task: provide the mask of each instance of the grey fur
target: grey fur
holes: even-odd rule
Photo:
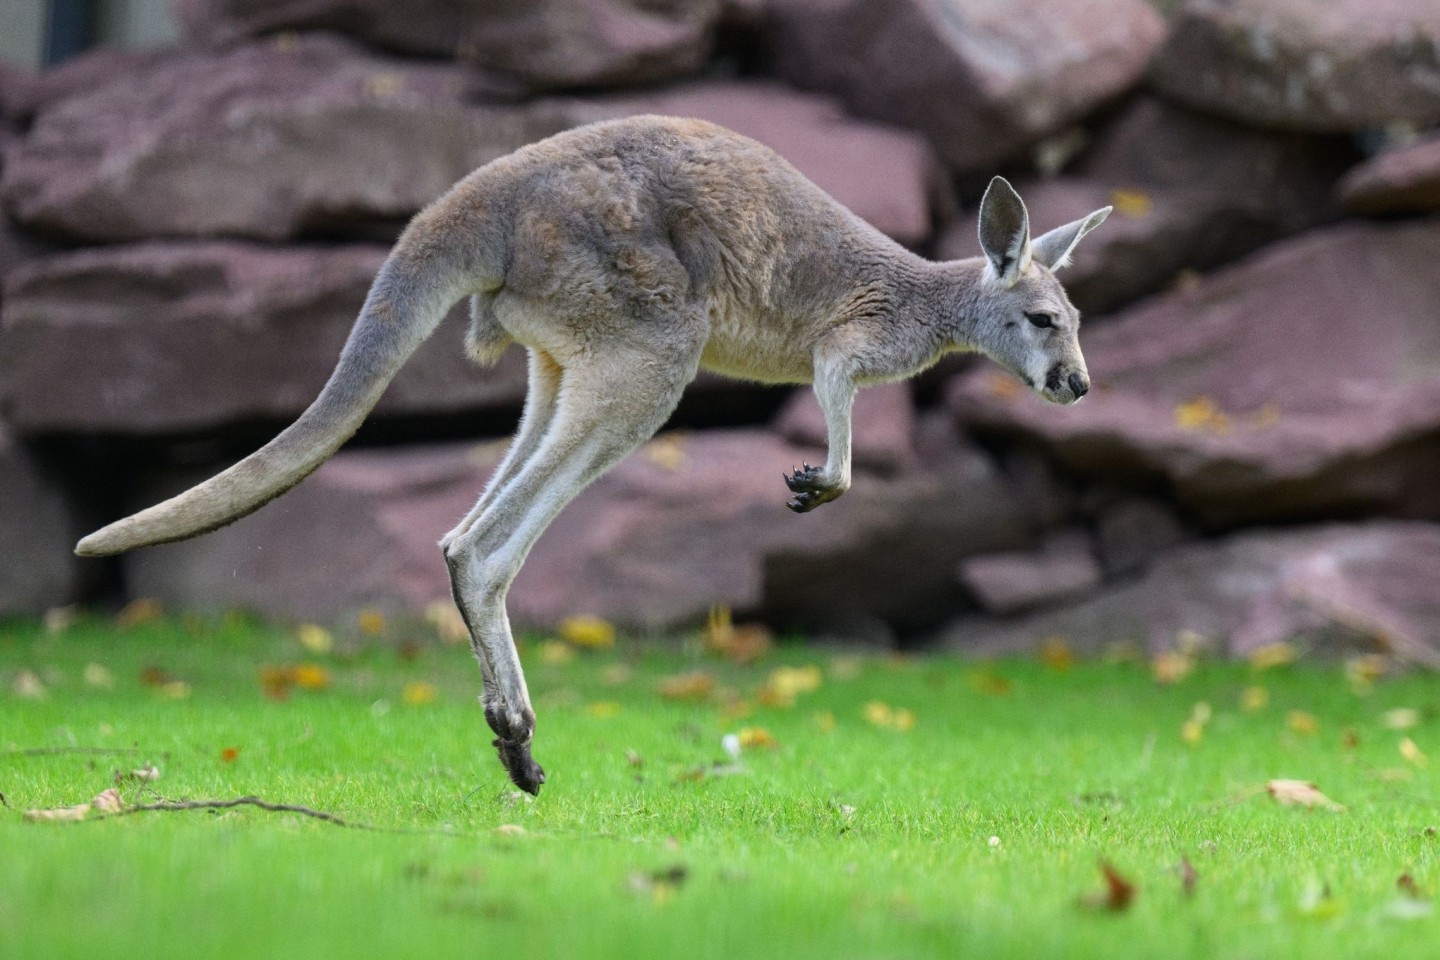
[[[789,476],[792,509],[802,513],[839,496],[850,486],[850,407],[858,386],[909,377],[952,351],[982,351],[1057,404],[1075,402],[1089,383],[1077,338],[1079,317],[1050,270],[1108,210],[1030,242],[1028,214],[1010,184],[996,177],[982,202],[980,233],[988,257],[936,264],[913,255],[854,216],[772,151],[755,142],[703,121],[639,116],[580,128],[524,148],[475,171],[415,218],[382,268],[327,387],[295,423],[254,455],[193,489],[84,538],[76,552],[94,556],[194,536],[244,516],[305,478],[353,433],[400,367],[459,297],[473,297],[469,353],[487,363],[516,341],[530,352],[530,389],[518,436],[475,507],[440,543],[484,678],[484,706],[502,760],[516,784],[535,793],[545,776],[529,754],[535,720],[504,608],[505,593],[536,540],[565,503],[663,425],[699,368],[770,383],[812,383],[829,426],[828,462]]]

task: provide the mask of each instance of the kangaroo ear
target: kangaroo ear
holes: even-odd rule
[[[997,279],[1006,286],[1013,285],[1030,264],[1031,250],[1028,213],[1019,195],[1004,177],[995,176],[991,181],[982,199],[979,214],[979,238],[982,249]]]
[[[1052,270],[1057,270],[1067,265],[1072,251],[1082,238],[1105,220],[1113,208],[1106,206],[1081,219],[1051,230],[1035,240],[1033,244],[1033,256],[1036,261]]]

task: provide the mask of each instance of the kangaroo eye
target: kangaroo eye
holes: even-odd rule
[[[1045,329],[1055,326],[1055,315],[1047,312],[1027,312],[1025,315],[1027,320],[1035,327]]]

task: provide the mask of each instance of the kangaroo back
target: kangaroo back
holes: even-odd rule
[[[339,449],[355,432],[404,363],[439,324],[450,307],[468,291],[465,275],[450,258],[429,243],[407,242],[411,228],[382,265],[333,372],[320,394],[295,422],[264,447],[218,475],[170,499],[107,526],[79,541],[77,555],[99,556],[197,536],[244,517],[299,483]]]

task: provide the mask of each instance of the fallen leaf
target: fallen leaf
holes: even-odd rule
[[[1417,899],[1424,899],[1425,896],[1418,886],[1412,875],[1408,873],[1403,873],[1397,878],[1396,885],[1398,890],[1405,895]]]
[[[220,752],[220,759],[226,763],[232,763],[236,761],[240,753],[239,747],[224,747]]]
[[[1198,878],[1198,873],[1187,857],[1182,855],[1179,867],[1182,891],[1187,898],[1193,896]]]
[[[1313,782],[1291,779],[1272,779],[1266,783],[1265,788],[1267,793],[1280,804],[1302,806],[1308,808],[1320,808],[1343,812],[1344,807],[1324,795]]]
[[[1332,896],[1330,886],[1317,878],[1311,878],[1307,883],[1297,906],[1301,915],[1311,919],[1326,920],[1331,919],[1343,913],[1344,905]]]
[[[606,649],[615,646],[616,631],[613,625],[607,621],[595,616],[582,615],[566,618],[559,626],[558,633],[562,639],[578,647],[590,649]]]
[[[1342,733],[1341,742],[1342,749],[1353,750],[1359,748],[1361,741],[1359,735],[1353,728],[1345,728]]]
[[[438,688],[432,683],[425,681],[413,681],[406,684],[402,690],[402,702],[410,706],[420,706],[432,704],[438,699],[439,693]]]
[[[163,609],[160,603],[152,598],[138,598],[128,603],[116,614],[114,622],[118,627],[127,628],[155,621],[163,617]]]
[[[601,681],[604,685],[613,687],[622,685],[629,682],[633,678],[634,670],[630,665],[623,663],[615,663],[607,666],[601,671],[600,676]]]
[[[1123,912],[1132,905],[1139,890],[1132,881],[1123,875],[1108,861],[1101,860],[1099,864],[1105,883],[1105,892],[1088,894],[1081,898],[1081,905],[1090,909]]]
[[[1261,646],[1250,652],[1247,659],[1252,669],[1259,671],[1293,664],[1298,658],[1299,653],[1297,647],[1290,643],[1282,641]]]
[[[123,808],[123,801],[117,789],[112,787],[103,791],[92,799],[91,804],[95,810],[104,813],[119,813]]]
[[[98,663],[90,662],[83,668],[82,679],[87,686],[103,689],[109,689],[114,687],[115,681],[113,674],[109,669]]]
[[[1405,737],[1399,742],[1399,752],[1406,761],[1419,768],[1425,768],[1428,764],[1428,758],[1411,738]]]
[[[1246,415],[1246,422],[1251,428],[1259,430],[1268,429],[1278,424],[1282,417],[1282,411],[1278,404],[1272,403],[1267,403]]]
[[[1068,642],[1063,636],[1053,635],[1044,639],[1040,645],[1038,652],[1040,662],[1048,668],[1058,672],[1068,671],[1075,666],[1076,657]]]
[[[322,690],[330,686],[331,678],[329,671],[323,666],[312,663],[300,663],[293,668],[293,677],[295,685],[302,689],[314,691]]]
[[[309,652],[316,655],[324,655],[330,653],[333,649],[334,644],[333,637],[329,631],[322,627],[314,624],[302,624],[297,629],[297,638],[302,647]]]
[[[69,629],[75,622],[78,616],[78,607],[71,605],[48,608],[43,615],[42,623],[47,634],[54,635],[62,633]]]
[[[744,749],[758,748],[771,749],[778,747],[778,742],[768,730],[762,727],[747,727],[741,729],[738,734],[739,745]]]
[[[173,680],[154,689],[156,694],[163,699],[172,700],[181,700],[186,699],[190,696],[192,691],[190,686],[187,682],[179,680]]]
[[[1320,724],[1318,718],[1308,712],[1300,710],[1290,710],[1286,716],[1286,725],[1288,729],[1297,734],[1308,736],[1314,735],[1318,732]]]
[[[972,669],[966,673],[967,684],[977,693],[994,696],[1005,696],[1012,692],[1013,684],[1009,679],[990,669]]]
[[[357,617],[357,625],[361,633],[370,636],[375,636],[385,632],[387,625],[387,619],[384,613],[377,609],[368,607],[361,610]]]
[[[1212,716],[1212,711],[1208,702],[1200,701],[1195,704],[1189,717],[1182,725],[1182,740],[1192,745],[1199,743]]]
[[[149,687],[160,687],[171,682],[175,679],[169,672],[162,667],[151,665],[142,668],[139,677],[142,684]]]
[[[574,648],[566,643],[554,640],[546,640],[539,645],[539,651],[542,662],[551,665],[563,665],[572,661],[575,656]]]
[[[1385,727],[1392,730],[1403,730],[1413,728],[1419,724],[1421,718],[1420,711],[1414,708],[1395,708],[1384,712],[1382,716],[1382,721]]]
[[[704,647],[710,652],[740,664],[753,662],[769,653],[773,647],[773,639],[769,630],[758,624],[735,626],[732,621],[730,608],[722,603],[711,606],[703,636]]]
[[[837,655],[830,658],[828,665],[828,671],[833,680],[846,681],[857,679],[863,673],[865,661],[861,657],[852,655]]]
[[[894,711],[890,706],[882,701],[869,701],[862,706],[862,716],[870,724],[881,727],[889,727],[893,721]]]
[[[1185,678],[1193,671],[1195,664],[1194,658],[1178,651],[1169,651],[1160,654],[1153,658],[1151,664],[1153,679],[1158,683],[1168,685],[1177,683]]]
[[[618,715],[623,707],[617,701],[604,700],[593,702],[587,705],[586,711],[589,716],[599,719],[607,719]]]
[[[1379,654],[1367,654],[1348,659],[1345,664],[1345,672],[1348,681],[1361,692],[1368,690],[1374,682],[1386,676],[1390,669],[1391,659]]]
[[[524,836],[527,832],[523,826],[516,824],[503,824],[495,827],[495,832],[503,836]]]
[[[775,707],[786,707],[793,706],[799,696],[813,692],[821,686],[822,674],[818,666],[811,665],[801,666],[781,666],[773,670],[756,696],[763,705]]]
[[[117,780],[121,779],[142,782],[152,782],[160,778],[160,770],[152,763],[148,762],[142,766],[134,769],[123,775],[117,774]]]
[[[831,733],[836,729],[837,723],[836,718],[833,712],[829,710],[824,710],[816,713],[812,716],[812,720],[817,729],[824,733]]]
[[[704,700],[709,698],[714,689],[716,681],[714,675],[706,670],[693,670],[661,678],[657,684],[657,690],[662,697],[673,700]]]
[[[1241,709],[1246,712],[1256,712],[1267,706],[1270,698],[1266,687],[1255,685],[1243,688],[1239,700]]]
[[[688,869],[683,865],[676,865],[671,867],[655,871],[634,871],[629,878],[629,886],[633,893],[649,896],[656,905],[663,905],[670,902],[688,877]]]
[[[40,700],[47,696],[47,690],[45,685],[37,674],[28,670],[21,670],[15,676],[12,682],[12,692],[21,699]]]
[[[259,674],[262,692],[268,699],[281,700],[287,699],[294,682],[293,669],[287,666],[279,666],[261,665]]]

